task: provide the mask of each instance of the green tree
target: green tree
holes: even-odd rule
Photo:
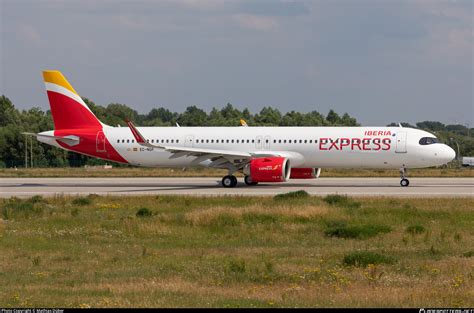
[[[276,109],[269,107],[264,107],[260,112],[255,118],[256,123],[260,125],[273,126],[279,125],[282,117],[280,111]]]
[[[207,119],[208,117],[206,112],[201,109],[200,109],[195,106],[191,106],[186,108],[185,112],[179,115],[178,120],[178,121],[181,126],[206,126],[207,124]]]
[[[331,109],[328,114],[326,118],[326,120],[330,123],[328,124],[335,125],[341,125],[342,123],[342,121],[340,117],[336,112]]]
[[[350,117],[348,113],[344,113],[344,114],[341,120],[342,124],[342,125],[347,126],[357,126],[359,125],[354,117]]]
[[[438,131],[445,130],[445,126],[443,123],[434,121],[422,121],[424,122],[420,122],[416,123],[416,126],[421,129],[427,130]]]
[[[0,98],[0,127],[1,127],[13,124],[18,124],[19,122],[19,113],[15,108],[10,100],[10,99],[3,95]]]

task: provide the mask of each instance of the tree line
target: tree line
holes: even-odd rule
[[[277,109],[270,107],[265,107],[258,113],[252,113],[247,109],[239,110],[229,103],[221,109],[213,108],[209,113],[195,106],[190,106],[182,113],[173,112],[165,108],[155,108],[146,114],[141,114],[124,104],[112,103],[106,106],[98,105],[86,98],[82,98],[89,107],[102,122],[111,126],[126,126],[125,120],[128,119],[141,126],[173,126],[177,123],[181,126],[239,126],[240,119],[244,119],[249,126],[360,126],[355,118],[346,113],[340,115],[333,110],[324,115],[315,110],[307,113],[292,111],[283,114]],[[26,110],[18,110],[6,95],[1,95],[0,100],[0,167],[24,167],[26,146],[28,146],[28,161],[31,165],[31,155],[33,155],[33,167],[55,167],[93,165],[106,163],[104,161],[59,149],[27,139],[20,132],[40,132],[53,129],[54,127],[50,111],[44,111],[36,107]],[[474,132],[463,125],[445,125],[439,122],[426,121],[418,123],[414,126],[404,123],[404,126],[424,129],[433,132],[442,140],[457,149],[456,142],[460,145],[461,155],[474,155]]]

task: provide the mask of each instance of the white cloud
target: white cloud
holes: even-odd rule
[[[427,32],[427,35],[422,42],[426,55],[434,59],[442,59],[449,58],[456,63],[456,58],[468,57],[472,55],[474,48],[473,15],[472,6],[469,2],[449,1],[419,1],[417,2],[420,13],[425,15],[425,18],[421,21],[424,25]]]
[[[20,38],[25,41],[29,44],[36,45],[40,45],[42,41],[41,37],[39,33],[35,28],[30,25],[26,24],[20,24],[17,28],[17,33],[19,37]]]
[[[192,9],[203,10],[211,10],[219,8],[227,3],[223,0],[173,0],[169,2],[176,4],[176,3],[186,8]]]
[[[247,14],[236,14],[232,16],[236,23],[241,26],[247,28],[260,31],[269,31],[274,29],[279,25],[276,19],[272,17]]]

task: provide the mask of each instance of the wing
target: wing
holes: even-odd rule
[[[153,144],[141,134],[132,122],[127,120],[126,122],[130,129],[138,144],[148,147],[162,149],[172,153],[169,159],[172,159],[187,156],[194,156],[197,158],[190,163],[196,165],[207,160],[211,161],[206,165],[210,167],[225,168],[236,171],[241,169],[248,163],[250,159],[257,157],[272,156],[278,156],[278,154],[268,153],[262,153],[238,151],[199,148]]]

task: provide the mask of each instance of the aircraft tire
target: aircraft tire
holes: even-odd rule
[[[244,178],[244,180],[245,184],[249,186],[253,186],[258,184],[258,182],[253,182],[251,178],[251,176],[247,175]]]
[[[400,185],[403,187],[408,187],[409,185],[409,180],[405,178],[400,181]]]
[[[222,186],[226,188],[231,188],[236,186],[237,184],[237,178],[235,176],[231,175],[228,175],[223,177],[221,183],[222,181]]]

